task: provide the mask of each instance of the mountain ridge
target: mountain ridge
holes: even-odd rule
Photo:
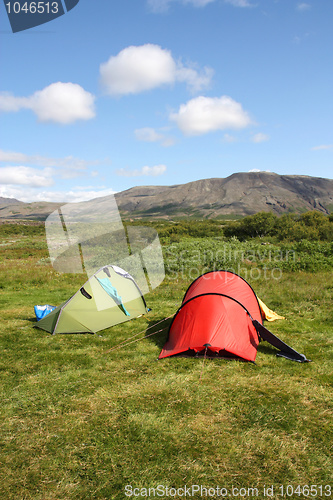
[[[291,212],[300,213],[315,209],[327,214],[333,211],[333,180],[324,178],[301,175],[281,175],[269,172],[245,172],[233,174],[225,178],[213,178],[194,181],[184,184],[177,184],[170,186],[136,186],[110,196],[115,196],[120,214],[125,218],[165,218],[180,217],[217,218],[229,215],[249,215],[262,211],[268,211],[278,214]],[[53,202],[40,202],[26,203],[6,198],[0,198],[0,219],[6,219],[45,220],[50,213],[65,204]],[[97,198],[99,205],[111,197]],[[89,204],[94,201],[90,199]]]
[[[250,215],[260,211],[271,211],[278,214],[289,212],[302,212],[315,209],[328,213],[333,210],[333,180],[316,177],[295,175],[282,175],[266,172],[254,173],[236,173],[226,178],[214,178],[195,181],[185,184],[178,184],[171,186],[164,186],[134,187],[115,195],[119,210],[125,215],[140,213],[144,215],[171,215],[176,212],[185,215],[191,215],[199,212],[203,217],[217,217],[230,214],[241,215]]]

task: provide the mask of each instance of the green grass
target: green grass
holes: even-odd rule
[[[1,313],[0,334],[1,419],[0,448],[0,498],[6,500],[125,499],[125,485],[141,488],[188,486],[258,488],[259,498],[263,498],[263,488],[272,485],[327,485],[332,481],[332,348],[333,337],[332,306],[333,285],[331,265],[323,270],[298,266],[282,268],[277,280],[271,273],[273,264],[266,247],[254,242],[242,243],[215,237],[195,239],[188,236],[175,243],[165,242],[167,277],[161,286],[145,297],[152,310],[147,316],[107,330],[98,335],[51,335],[35,328],[33,305],[48,303],[56,305],[71,296],[85,280],[84,275],[57,274],[50,265],[42,228],[23,229],[18,225],[12,228],[0,226],[0,299]],[[311,359],[313,363],[299,364],[276,357],[274,348],[260,343],[255,365],[236,361],[181,358],[156,360],[166,338],[166,330],[145,339],[157,322],[175,313],[189,284],[202,269],[239,264],[261,299],[287,319],[269,325],[270,329],[293,347]],[[296,249],[298,262],[306,262],[314,248],[304,245]],[[141,340],[119,349],[110,350],[138,332]],[[216,249],[222,245],[227,249],[223,259]],[[316,252],[323,256],[327,248],[316,246]],[[256,261],[252,258],[254,249],[261,251]],[[274,262],[275,268],[286,260]],[[292,498],[306,498],[295,494]]]

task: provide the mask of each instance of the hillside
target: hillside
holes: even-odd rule
[[[333,210],[333,180],[306,176],[280,175],[272,173],[261,172],[257,173],[236,173],[224,179],[220,178],[201,180],[181,185],[153,187],[136,187],[116,194],[116,198],[120,211],[125,215],[159,216],[168,215],[202,216],[212,218],[230,214],[249,215],[261,211],[271,211],[277,214],[289,212],[302,212],[315,209],[328,213]]]
[[[48,215],[58,208],[60,206],[64,203],[38,202],[26,203],[16,200],[9,202],[2,200],[9,200],[6,198],[0,198],[0,220],[35,220],[40,221],[46,219]]]
[[[1,197],[0,195],[0,206],[5,206],[15,204],[19,204],[24,203],[14,198]]]
[[[205,179],[183,184],[168,186],[149,186],[135,187],[119,193],[115,195],[120,212],[125,217],[137,218],[142,217],[199,217],[215,218],[229,215],[248,215],[263,211],[270,211],[277,214],[291,212],[300,213],[310,210],[316,209],[324,213],[330,213],[333,209],[333,180],[307,176],[287,175],[281,175],[265,172],[252,172],[250,173],[236,173],[226,178]],[[0,198],[0,219],[9,219],[44,220],[54,210],[64,204],[44,202],[25,203],[5,198]],[[98,199],[99,205],[108,200],[108,197]]]

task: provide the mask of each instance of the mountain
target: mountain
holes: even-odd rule
[[[16,219],[17,220],[29,220],[42,221],[46,219],[48,215],[61,206],[64,203],[39,202],[25,203],[17,200],[5,198],[0,198],[0,220],[7,220],[11,221]],[[4,203],[3,200],[7,200]]]
[[[266,172],[252,172],[250,173],[237,173],[225,178],[208,179],[196,181],[181,185],[136,187],[119,193],[115,195],[119,209],[124,216],[192,216],[213,218],[229,214],[246,215],[252,214],[262,211],[269,211],[279,214],[290,212],[298,213],[315,209],[327,213],[333,210],[333,180],[307,176],[287,175],[282,175]]]
[[[13,204],[19,204],[24,203],[14,198],[10,198],[2,197],[0,195],[0,206],[7,206]]]
[[[269,211],[279,214],[290,212],[301,213],[305,211],[316,209],[324,213],[330,213],[333,209],[333,180],[308,176],[288,175],[282,175],[266,172],[251,172],[247,173],[236,173],[226,178],[205,179],[184,184],[169,186],[150,186],[136,187],[117,193],[115,197],[122,216],[126,218],[135,218],[160,217],[169,218],[177,216],[182,217],[214,218],[230,215],[247,215],[256,213],[260,211]],[[0,218],[9,220],[16,219],[44,220],[53,211],[60,207],[63,203],[36,202],[27,204],[15,200],[0,198]],[[90,201],[87,205],[109,206],[109,196]]]

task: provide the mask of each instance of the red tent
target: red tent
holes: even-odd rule
[[[168,339],[160,354],[159,359],[175,355],[186,355],[191,356],[201,354],[217,357],[234,357],[249,361],[255,361],[258,345],[261,338],[268,341],[281,351],[279,355],[298,361],[307,361],[304,355],[299,354],[276,337],[264,327],[260,308],[257,297],[251,286],[242,278],[234,273],[227,271],[211,271],[197,278],[190,286],[185,294],[181,306],[176,313],[170,326]]]

